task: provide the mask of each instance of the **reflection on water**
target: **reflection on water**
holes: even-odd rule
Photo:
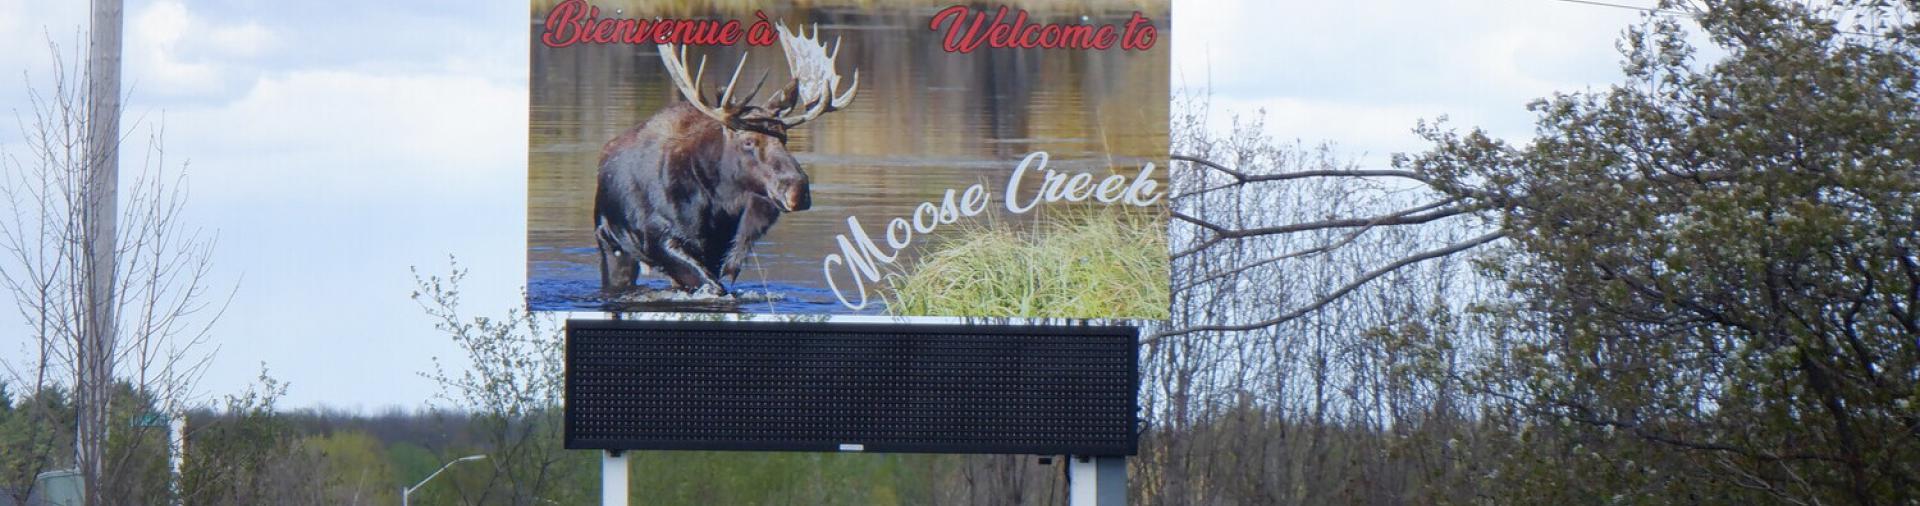
[[[825,284],[820,261],[838,249],[833,236],[847,232],[847,217],[857,216],[870,225],[911,212],[918,203],[937,199],[946,191],[986,181],[988,189],[1000,189],[1018,161],[1033,150],[1052,154],[1051,167],[1133,174],[1142,164],[1165,158],[1167,142],[1167,19],[1157,20],[1164,37],[1156,50],[1142,53],[1047,50],[985,50],[969,55],[945,54],[935,33],[925,29],[926,15],[917,11],[879,14],[837,10],[791,13],[790,23],[816,22],[827,40],[842,38],[841,74],[860,69],[861,87],[851,106],[794,129],[788,146],[812,178],[813,209],[785,215],[755,247],[756,255],[731,288],[741,296],[722,300],[688,300],[646,295],[609,297],[599,293],[598,255],[592,233],[592,203],[601,145],[679,98],[663,74],[653,46],[578,46],[555,49],[532,43],[528,241],[529,304],[536,310],[613,311],[742,311],[760,313],[847,313]],[[751,48],[747,76],[771,70],[770,83],[786,82],[783,56],[777,48]],[[732,48],[694,48],[709,59],[707,82],[724,81],[745,45]],[[659,290],[668,285],[662,277],[642,275],[642,283]],[[981,221],[1015,223],[1035,217],[998,215]],[[914,251],[933,245],[936,237],[914,241]],[[912,250],[897,265],[912,265]],[[1125,22],[1122,16],[1095,22]]]

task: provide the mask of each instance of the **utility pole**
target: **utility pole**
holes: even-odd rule
[[[85,80],[88,89],[85,153],[88,166],[83,203],[84,241],[81,261],[85,279],[85,313],[80,324],[82,335],[76,359],[77,424],[76,429],[77,460],[84,480],[86,505],[106,504],[108,499],[101,494],[105,486],[105,455],[112,388],[116,318],[117,183],[120,140],[120,75],[122,63],[123,0],[92,0],[87,70]]]

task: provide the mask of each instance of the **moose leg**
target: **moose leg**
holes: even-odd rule
[[[687,251],[683,242],[676,238],[661,241],[660,248],[663,255],[659,255],[661,261],[659,266],[666,275],[673,280],[676,288],[694,293],[718,296],[728,295],[728,291],[707,270],[698,260],[696,256]]]
[[[749,202],[741,218],[719,275],[731,282],[736,281],[746,260],[750,257],[754,243],[768,231],[780,215],[780,211],[772,205],[759,198],[752,198]]]
[[[618,242],[610,240],[604,232],[598,236],[600,259],[601,286],[603,291],[625,291],[634,287],[637,280],[637,259],[622,248]]]

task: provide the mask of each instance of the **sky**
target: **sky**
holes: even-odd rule
[[[366,411],[425,408],[437,388],[419,374],[433,368],[433,357],[458,368],[460,352],[411,299],[411,267],[442,274],[451,255],[471,271],[462,296],[467,313],[496,316],[522,304],[526,199],[527,5],[516,1],[382,0],[126,0],[125,58],[129,128],[164,126],[168,164],[186,167],[190,180],[189,223],[218,236],[212,286],[236,290],[231,306],[213,330],[218,349],[199,387],[204,400],[244,390],[264,366],[290,386],[282,407],[327,407]],[[1233,116],[1265,111],[1267,132],[1280,139],[1330,144],[1363,166],[1385,166],[1392,154],[1424,147],[1411,130],[1419,120],[1448,116],[1455,125],[1484,127],[1496,136],[1524,140],[1533,129],[1526,102],[1552,93],[1602,87],[1620,78],[1615,42],[1639,12],[1552,0],[1368,0],[1348,3],[1283,0],[1173,0],[1173,87],[1211,91],[1214,124],[1225,127]],[[42,83],[50,68],[49,36],[71,57],[86,22],[87,2],[78,0],[0,0],[0,112],[27,113],[27,83]],[[9,306],[0,316],[0,358],[23,358],[27,331]],[[0,151],[19,153],[20,124],[7,117],[0,124]]]

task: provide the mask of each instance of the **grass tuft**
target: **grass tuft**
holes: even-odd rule
[[[1169,313],[1169,263],[1165,239],[1165,218],[1158,215],[1089,211],[1056,217],[1036,230],[1021,232],[1000,224],[968,230],[940,244],[908,272],[891,278],[890,312],[897,315],[925,315],[991,317],[1166,319]]]

